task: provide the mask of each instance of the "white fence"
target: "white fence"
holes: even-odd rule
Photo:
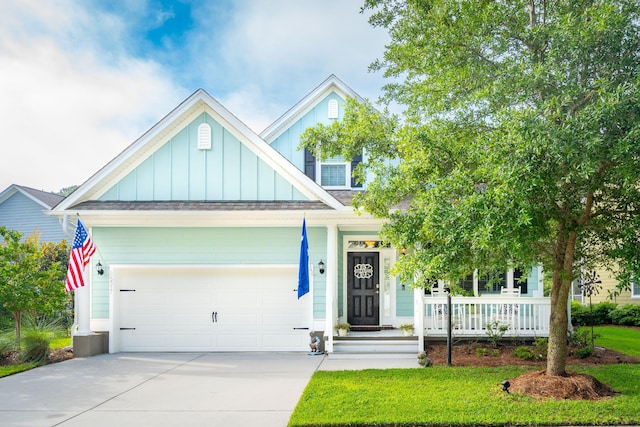
[[[504,325],[509,327],[504,336],[529,338],[542,337],[547,337],[549,332],[550,302],[548,298],[533,298],[496,295],[495,297],[451,297],[451,311],[452,333],[453,337],[486,337],[487,325],[500,326]],[[446,297],[439,296],[435,297],[425,296],[423,300],[424,308],[424,332],[426,337],[433,336],[447,336],[448,306]]]

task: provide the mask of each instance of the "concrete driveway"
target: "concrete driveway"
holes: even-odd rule
[[[122,353],[88,358],[79,358],[46,366],[0,379],[0,424],[4,426],[203,426],[286,426],[291,414],[312,374],[323,362],[325,356],[310,356],[305,353]]]

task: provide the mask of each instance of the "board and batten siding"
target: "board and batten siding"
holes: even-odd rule
[[[335,99],[338,103],[339,119],[342,119],[345,101],[344,99],[334,92],[331,92],[298,120],[290,126],[284,132],[271,142],[271,146],[277,151],[285,157],[299,169],[303,171],[305,170],[304,150],[298,148],[300,143],[300,137],[307,128],[315,126],[320,123],[327,125],[336,120],[328,118],[328,102]]]
[[[38,203],[21,193],[17,192],[0,204],[0,224],[8,229],[17,231],[23,234],[22,240],[31,235],[36,231],[40,234],[39,238],[40,242],[53,242],[57,243],[63,240],[67,240],[58,218],[48,216],[44,213],[47,209]]]
[[[192,201],[214,200],[219,201],[230,200],[257,201],[296,200],[309,200],[304,195],[275,171],[234,136],[206,113],[202,113],[199,117],[186,126],[127,175],[100,197],[101,201],[165,201],[169,200]],[[203,123],[211,125],[212,149],[198,150],[198,126]]]
[[[109,317],[109,283],[108,270],[110,264],[185,265],[210,265],[295,264],[299,263],[300,239],[301,227],[245,228],[107,228],[93,227],[92,236],[99,251],[92,259],[93,290],[92,297],[92,319],[105,319]],[[325,292],[326,274],[321,275],[316,266],[321,259],[326,260],[326,247],[327,235],[325,227],[308,227],[309,255],[310,262],[313,266],[313,308],[314,318],[325,318]],[[99,260],[107,272],[101,276],[94,274],[95,265]],[[292,281],[297,287],[297,269]]]

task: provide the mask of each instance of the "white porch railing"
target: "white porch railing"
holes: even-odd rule
[[[549,298],[535,298],[497,295],[493,297],[451,297],[452,336],[457,337],[486,337],[487,325],[496,322],[510,327],[503,336],[510,337],[521,337],[526,338],[547,337],[549,332],[550,302]],[[448,316],[446,295],[433,297],[427,296],[422,298],[424,309],[424,333],[426,337],[433,336],[438,337],[447,335],[447,320]]]

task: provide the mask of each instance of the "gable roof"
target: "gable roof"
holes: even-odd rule
[[[2,203],[15,194],[20,193],[48,210],[60,203],[65,197],[56,194],[35,189],[29,187],[12,184],[0,193],[0,203]]]
[[[204,112],[208,113],[245,146],[294,187],[312,201],[319,201],[331,209],[339,210],[347,208],[318,184],[309,178],[229,111],[203,89],[198,89],[177,107],[78,188],[54,209],[59,213],[71,210],[76,211],[88,207],[103,194],[152,154],[170,138],[179,132],[190,119]]]
[[[363,103],[364,99],[360,96],[336,76],[332,74],[319,85],[311,92],[263,131],[259,135],[269,144],[272,142],[294,123],[302,117],[314,107],[318,101],[327,95],[332,92],[336,92],[343,98],[352,97]]]

